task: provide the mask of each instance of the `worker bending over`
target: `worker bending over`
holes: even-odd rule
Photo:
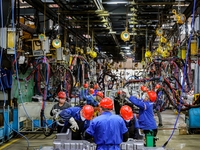
[[[86,105],[81,108],[82,107],[71,107],[67,109],[61,111],[61,113],[59,115],[61,118],[65,120],[65,122],[64,126],[62,130],[62,133],[66,133],[67,131],[67,129],[71,129],[73,131],[72,134],[72,140],[82,140],[83,134],[86,129],[89,125],[90,121],[93,117],[94,112],[94,108],[90,105]]]
[[[139,133],[139,126],[138,121],[136,115],[134,115],[131,107],[127,105],[123,105],[125,106],[122,106],[120,110],[120,114],[124,120],[127,128],[128,128],[129,134],[129,138],[138,139],[142,138],[142,137]]]

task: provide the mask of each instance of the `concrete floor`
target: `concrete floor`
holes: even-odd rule
[[[166,147],[166,149],[171,150],[200,150],[200,144],[199,140],[200,138],[200,134],[180,135],[179,134],[179,129],[175,129],[174,134],[171,139],[168,143]],[[159,139],[156,144],[158,148],[163,146],[163,145],[169,138],[172,133],[172,129],[173,129],[176,118],[177,115],[171,110],[167,110],[163,112],[162,113],[163,120],[163,124],[164,126],[162,128],[158,128],[158,135]],[[29,150],[38,150],[43,147],[46,146],[52,146],[53,141],[55,137],[55,134],[51,135],[50,137],[46,137],[42,134],[27,134],[29,135],[24,135],[28,138],[29,142]],[[24,138],[14,138],[0,146],[0,150],[27,150],[28,143],[27,142]],[[178,124],[184,123],[184,115],[182,114],[178,120]],[[155,116],[156,121],[157,120],[157,116]]]

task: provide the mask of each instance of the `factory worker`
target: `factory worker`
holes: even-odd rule
[[[99,102],[104,98],[104,96],[103,92],[99,91],[96,93],[96,101]],[[101,115],[100,114],[100,106],[99,105],[95,107],[94,106],[95,114],[94,112],[94,117]]]
[[[128,128],[129,134],[129,138],[138,139],[140,138],[139,131],[139,126],[137,118],[135,114],[133,114],[132,108],[130,106],[126,105],[125,105],[123,106],[122,106],[120,110],[120,114],[124,120],[127,128]]]
[[[144,99],[140,99],[134,96],[130,96],[129,92],[127,88],[126,88],[122,91],[126,93],[126,95],[133,104],[140,108],[139,111],[139,118],[138,118],[140,129],[142,129],[144,134],[146,135],[153,131],[154,138],[157,134],[157,127],[155,119],[154,120],[153,104],[156,100],[157,99],[157,95],[156,92],[152,91],[148,91],[144,93],[143,98]]]
[[[66,93],[64,91],[60,91],[57,96],[58,98],[58,103],[55,104],[52,108],[50,112],[51,117],[52,116],[53,116],[57,115],[55,114],[62,110],[65,109],[69,108],[70,107],[72,106],[67,102],[66,101]],[[60,133],[62,128],[64,127],[61,127],[63,126],[57,125],[57,133]]]
[[[91,105],[96,107],[97,105],[98,107],[98,102],[96,101],[94,95],[93,97],[94,93],[94,89],[92,88],[90,88],[88,92],[88,95],[82,94],[83,96],[84,101],[86,101],[86,104]]]
[[[64,120],[65,120],[64,126],[62,130],[62,133],[66,133],[69,128],[72,130],[72,140],[81,140],[84,132],[85,130],[89,125],[90,121],[93,117],[94,112],[94,108],[90,105],[86,105],[81,108],[82,107],[72,107],[65,109],[60,112],[59,117],[60,117]]]
[[[87,140],[92,139],[93,137],[95,144],[96,142],[97,146],[96,150],[120,150],[120,145],[123,141],[127,141],[128,137],[128,129],[127,129],[123,119],[118,115],[112,114],[113,107],[113,103],[112,99],[108,98],[104,98],[100,101],[99,105],[101,109],[101,115],[95,118],[90,122],[90,126],[86,129],[85,138]]]

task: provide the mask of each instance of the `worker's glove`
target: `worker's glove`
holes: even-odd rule
[[[130,98],[130,96],[129,92],[127,88],[124,88],[122,91],[125,93],[127,98]]]
[[[59,110],[57,109],[53,109],[52,112],[54,116],[58,111],[59,113]]]
[[[69,120],[70,125],[71,124],[70,128],[74,130],[79,130],[79,127],[77,123],[73,117],[72,116]]]

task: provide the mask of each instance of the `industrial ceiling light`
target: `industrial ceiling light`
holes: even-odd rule
[[[133,31],[135,31],[137,29],[133,27],[132,30]]]
[[[134,7],[130,9],[130,11],[135,12],[137,12],[137,8],[136,10]]]
[[[110,30],[109,33],[110,34],[116,34],[116,31],[114,31]]]
[[[107,27],[105,28],[107,29],[111,29],[111,27],[109,26]]]
[[[129,24],[134,24],[135,25],[139,23],[135,21],[134,21],[130,21]]]
[[[135,5],[136,5],[136,4],[134,0],[133,1],[128,4]]]
[[[132,16],[135,17],[138,15],[135,13],[133,13]]]
[[[130,18],[131,21],[135,21],[138,20],[134,17]]]
[[[98,16],[102,17],[101,16],[107,17],[111,14],[103,13],[102,14],[98,14]]]
[[[103,22],[108,22],[107,18],[106,20],[105,17],[102,18],[104,19],[100,21]]]
[[[136,31],[135,33],[134,31],[133,35],[137,35]]]

